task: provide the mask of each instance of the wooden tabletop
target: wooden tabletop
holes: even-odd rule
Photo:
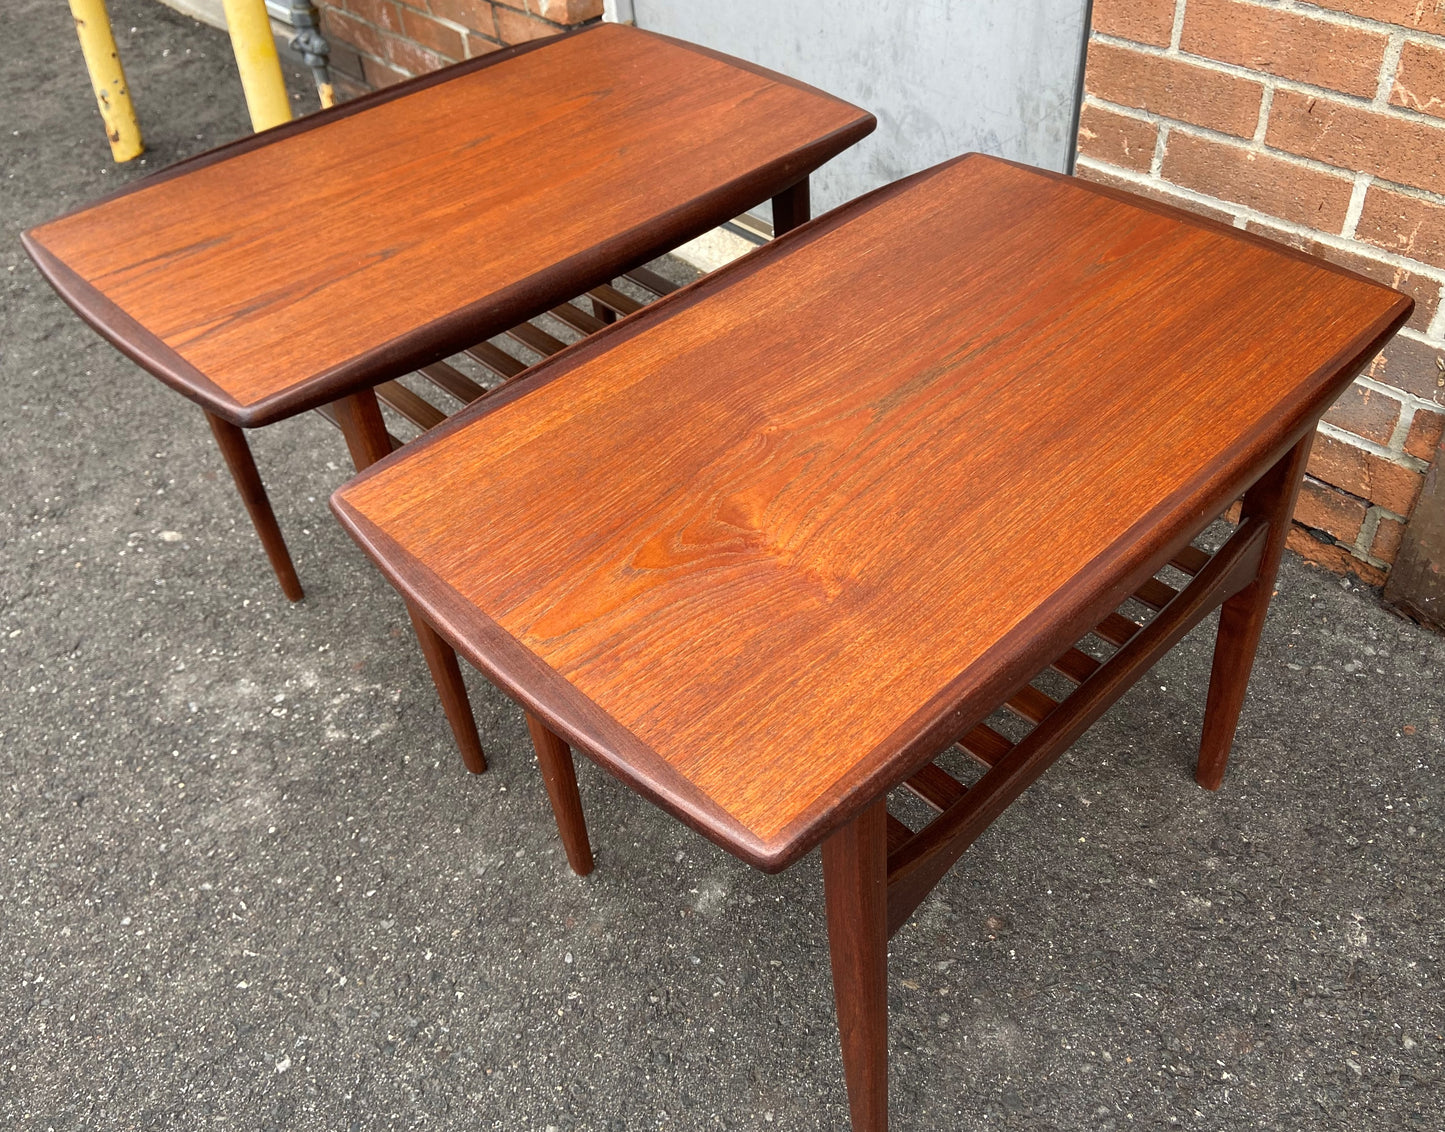
[[[49,279],[86,320],[156,375],[236,424],[259,425],[435,361],[660,254],[776,194],[872,130],[875,119],[857,108],[790,79],[687,44],[625,26],[600,25],[586,31],[500,51],[233,144],[139,182],[121,194],[29,231],[25,245]]]
[[[984,716],[1115,605],[1245,487],[1244,476],[1295,441],[1408,313],[1409,299],[1364,279],[1234,230],[1073,180],[974,155],[920,174],[823,217],[607,331],[338,490],[332,504],[345,525],[469,658],[568,740],[743,859],[769,870],[782,868]]]

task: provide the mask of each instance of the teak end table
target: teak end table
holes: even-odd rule
[[[202,406],[285,594],[298,601],[302,589],[243,432],[317,407],[340,425],[358,469],[393,450],[376,395],[426,429],[445,416],[394,380],[416,370],[462,404],[485,390],[442,359],[467,349],[506,380],[524,367],[485,340],[551,310],[584,333],[598,329],[618,312],[594,306],[595,317],[568,301],[597,289],[625,312],[629,303],[609,282],[770,198],[778,231],[808,219],[808,174],[874,128],[872,115],[794,80],[680,41],[614,24],[595,27],[494,52],[202,154],[23,235],[24,246],[52,285],[90,325],[150,373]],[[455,658],[413,608],[413,619],[459,744],[472,770],[485,766]],[[544,354],[563,345],[525,324],[524,342]]]
[[[875,1132],[886,1127],[886,940],[989,823],[1194,624],[1222,605],[1198,777],[1219,786],[1317,419],[1409,314],[1411,300],[1368,280],[1237,231],[1082,182],[971,154],[854,201],[592,338],[336,491],[332,505],[348,530],[456,648],[529,710],[540,756],[571,773],[569,743],[741,859],[769,872],[784,869],[821,842],[835,991],[854,1128]],[[916,832],[886,811],[887,793],[901,787],[923,798],[938,816]],[[1214,555],[1191,541],[1242,494],[1242,522]],[[557,814],[565,839],[586,841],[574,784]],[[933,761],[957,742],[979,766],[968,782]],[[986,721],[1002,707],[1033,727],[1014,741]],[[1047,668],[1067,679],[1073,693],[1056,700],[1031,681]]]

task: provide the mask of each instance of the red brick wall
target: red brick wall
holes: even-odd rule
[[[1290,544],[1316,561],[1380,583],[1395,554],[1445,417],[1445,118],[1445,0],[1095,0],[1079,138],[1079,175],[1140,192],[1313,252],[1410,293],[1418,306],[1409,324],[1328,414],[1315,445]]]
[[[379,87],[508,45],[552,34],[602,16],[603,0],[317,0],[322,13],[322,29],[333,48],[332,65],[343,94]]]

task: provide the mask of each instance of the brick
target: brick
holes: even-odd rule
[[[1274,95],[1265,141],[1268,146],[1331,164],[1350,171],[1371,173],[1390,181],[1436,192],[1445,191],[1445,125],[1388,114],[1339,100],[1280,90]]]
[[[1086,104],[1081,110],[1079,130],[1079,152],[1103,162],[1146,173],[1150,168],[1158,134],[1155,124],[1126,116],[1098,106]]]
[[[1411,41],[1404,44],[1390,98],[1392,104],[1437,117],[1445,117],[1445,48]]]
[[[495,36],[496,31],[492,5],[484,0],[427,0],[430,11],[435,15],[487,36]],[[422,0],[413,0],[418,4]]]
[[[336,89],[343,99],[353,97],[363,89],[364,76],[359,54],[353,47],[333,37],[328,39],[329,52],[328,57],[328,66],[332,74],[333,85],[337,85],[338,80],[352,79],[352,85],[348,86],[344,82]]]
[[[1105,101],[1150,112],[1241,137],[1252,137],[1257,126],[1264,84],[1191,64],[1172,57],[1163,57],[1095,41],[1089,46],[1085,83],[1087,92]]]
[[[1336,573],[1352,573],[1369,584],[1376,586],[1383,585],[1386,576],[1384,572],[1355,556],[1347,549],[1324,540],[1299,526],[1292,526],[1287,537],[1287,545],[1289,549],[1299,554],[1310,564],[1324,568]]]
[[[1309,0],[1315,6],[1397,25],[1445,35],[1445,9],[1435,0]]]
[[[1352,190],[1352,180],[1316,170],[1285,159],[1175,130],[1169,133],[1162,175],[1164,179],[1199,192],[1326,232],[1337,232],[1342,229]]]
[[[475,58],[489,53],[498,50],[501,44],[473,33],[469,33],[467,39],[467,52],[469,58]]]
[[[1397,335],[1371,363],[1365,373],[1372,379],[1405,391],[1439,405],[1445,405],[1445,350],[1438,346]]]
[[[404,32],[413,41],[452,61],[461,60],[465,55],[465,41],[460,33],[431,17],[408,8],[402,8]]]
[[[1103,170],[1080,163],[1075,174],[1081,179],[1160,202],[1232,226],[1235,215],[1225,210],[1198,204],[1183,196],[1169,191],[1169,186],[1161,182],[1154,181],[1144,185],[1137,184]]]
[[[1418,496],[1423,480],[1423,474],[1331,436],[1320,434],[1315,437],[1308,466],[1308,473],[1318,480],[1401,515],[1408,515]],[[1331,532],[1345,541],[1353,541],[1353,536],[1347,537]]]
[[[1175,0],[1094,0],[1092,11],[1092,31],[1159,47],[1168,47],[1171,41],[1176,4]]]
[[[334,9],[327,9],[324,13],[322,24],[324,34],[330,39],[336,39],[351,46],[364,56],[383,57],[385,53],[384,33],[372,26]],[[367,72],[363,61],[363,76],[369,85],[377,85]]]
[[[388,65],[368,56],[363,56],[362,63],[367,83],[374,89],[379,89],[392,85],[409,77],[408,75]]]
[[[1294,519],[1305,526],[1322,531],[1345,544],[1353,544],[1357,539],[1368,508],[1363,501],[1307,476],[1304,481],[1294,514]]]
[[[400,70],[410,75],[424,74],[438,69],[451,61],[444,57],[407,39],[396,36],[386,36],[385,43],[387,61]]]
[[[1192,54],[1367,98],[1375,96],[1388,38],[1386,33],[1328,22],[1298,11],[1264,7],[1235,0],[1188,0],[1180,48]]]
[[[1372,184],[1367,192],[1361,216],[1356,227],[1356,238],[1406,257],[1445,267],[1445,203],[1411,196]]]
[[[518,44],[557,33],[559,29],[553,25],[507,8],[497,7],[494,11],[498,36],[503,43],[510,45]]]
[[[1390,517],[1381,517],[1370,550],[1371,556],[1387,563],[1393,563],[1397,556],[1403,536],[1404,523]]]
[[[1265,222],[1249,221],[1245,229],[1321,258],[1408,294],[1416,304],[1407,326],[1423,332],[1428,328],[1441,302],[1442,285],[1439,281],[1384,261],[1368,253],[1369,249],[1345,250],[1319,240]]]
[[[398,6],[390,0],[345,0],[344,5],[348,12],[362,20],[384,30],[399,33],[402,29],[402,19]]]
[[[1387,445],[1393,435],[1403,408],[1400,401],[1381,392],[1356,383],[1351,385],[1340,398],[1324,415],[1324,420],[1330,424],[1382,445]]]
[[[1437,450],[1445,433],[1445,414],[1426,409],[1420,409],[1414,414],[1403,449],[1409,454],[1422,460],[1431,461],[1435,459]]]
[[[600,17],[603,13],[603,0],[530,0],[529,8],[542,18],[561,25],[570,26]]]

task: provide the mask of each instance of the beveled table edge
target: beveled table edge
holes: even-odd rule
[[[861,108],[793,78],[685,41],[627,26],[626,33],[664,41],[855,110],[857,117],[849,123],[743,176],[724,183],[666,213],[623,230],[551,268],[544,270],[250,404],[242,404],[53,254],[43,243],[42,230],[54,223],[192,171],[265,146],[574,36],[617,25],[599,23],[507,48],[449,66],[189,157],[21,233],[22,246],[50,285],[83,321],[139,366],[213,414],[244,428],[260,427],[331,402],[350,393],[391,380],[457,352],[651,260],[792,186],[876,128],[876,118]]]
[[[477,401],[413,444],[373,465],[331,493],[330,506],[340,522],[402,594],[418,603],[457,650],[564,739],[716,844],[766,873],[782,872],[833,831],[917,770],[989,713],[1138,588],[1315,425],[1327,407],[1410,316],[1414,301],[1396,291],[1392,307],[1298,385],[1297,393],[1254,438],[1227,451],[1133,525],[1069,582],[1034,610],[1008,639],[995,645],[857,762],[852,772],[770,839],[758,836],[708,798],[639,739],[348,504],[346,491],[462,427],[561,376],[575,367],[843,224],[849,219],[962,161],[981,160],[1007,164],[1260,246],[1383,291],[1392,290],[1357,273],[1261,237],[1166,205],[1046,170],[971,152],[872,191],[802,226],[547,359],[522,378]],[[1011,644],[1032,637],[1027,648]]]

